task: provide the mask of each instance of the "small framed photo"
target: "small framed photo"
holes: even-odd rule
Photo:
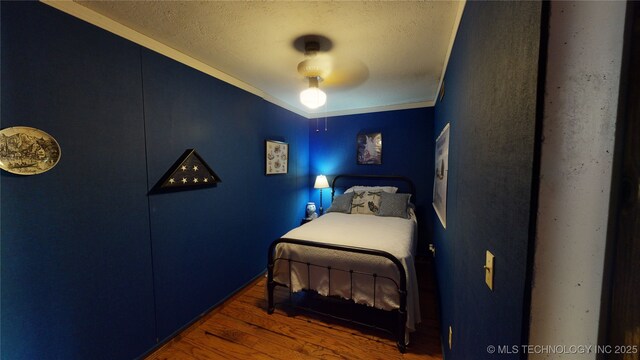
[[[364,164],[370,164],[377,165],[382,164],[382,135],[379,131],[378,133],[358,134],[357,137],[357,164],[361,165]]]
[[[265,175],[288,174],[288,160],[289,156],[288,149],[288,144],[283,142],[271,140],[265,140],[265,152],[266,156],[265,161]]]

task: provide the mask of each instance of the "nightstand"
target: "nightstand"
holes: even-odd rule
[[[301,221],[300,225],[306,224],[307,223],[315,219],[309,219],[303,218]]]

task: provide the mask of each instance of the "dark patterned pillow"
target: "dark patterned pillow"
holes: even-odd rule
[[[351,213],[351,206],[354,193],[350,191],[350,193],[343,194],[335,197],[331,205],[327,210],[327,213],[332,212],[337,212],[349,214]]]
[[[382,190],[376,191],[370,191],[354,191],[353,199],[351,205],[351,214],[360,214],[373,215],[377,214],[379,207],[381,194],[384,193]]]
[[[379,210],[377,214],[378,216],[393,217],[398,217],[407,219],[409,218],[407,210],[409,205],[409,200],[412,194],[400,194],[382,193],[380,197],[380,201]]]

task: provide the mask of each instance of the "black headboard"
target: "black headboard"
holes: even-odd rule
[[[356,185],[369,185],[374,186],[385,185],[389,185],[393,186],[400,185],[399,192],[409,192],[412,196],[412,202],[415,203],[416,199],[415,185],[409,177],[390,175],[367,175],[345,174],[339,174],[341,175],[336,175],[332,181],[331,188],[332,202],[335,194],[336,184],[341,183],[345,183],[349,184],[345,188]]]

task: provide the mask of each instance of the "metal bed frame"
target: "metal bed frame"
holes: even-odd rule
[[[272,242],[268,251],[267,284],[268,300],[267,311],[269,315],[275,311],[274,296],[275,286],[284,286],[289,288],[289,298],[291,303],[292,292],[291,279],[291,263],[299,263],[307,266],[307,276],[310,277],[310,267],[313,266],[327,269],[329,276],[329,296],[331,296],[331,271],[338,271],[350,273],[350,299],[353,295],[353,274],[369,276],[373,277],[373,305],[375,309],[376,295],[376,282],[378,278],[384,278],[393,282],[397,289],[399,297],[399,308],[390,311],[396,313],[395,337],[398,350],[402,353],[406,352],[405,332],[407,317],[406,307],[407,303],[407,275],[401,262],[394,256],[387,252],[379,250],[357,247],[324,243],[297,239],[279,238]],[[284,243],[333,250],[376,256],[386,258],[396,266],[399,276],[399,283],[393,279],[373,273],[359,272],[352,269],[340,269],[329,266],[316,264],[285,258],[273,258],[277,245]],[[377,175],[337,175],[332,182],[332,202],[335,195],[336,182],[340,179],[354,179],[362,181],[388,181],[405,183],[415,200],[415,186],[409,178],[401,176]],[[289,285],[274,282],[274,266],[276,261],[287,261],[289,265]],[[310,284],[309,278],[307,284]],[[382,329],[388,331],[390,329]]]

